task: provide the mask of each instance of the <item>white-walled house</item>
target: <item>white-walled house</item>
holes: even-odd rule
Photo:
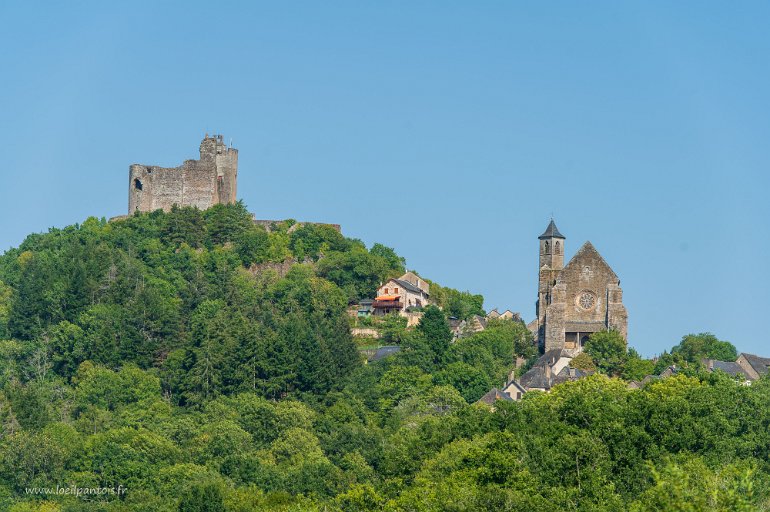
[[[420,308],[429,305],[429,284],[412,272],[408,272],[401,277],[391,279],[380,286],[377,291],[377,296],[372,305],[375,315],[383,315],[394,312],[406,312],[408,308]]]

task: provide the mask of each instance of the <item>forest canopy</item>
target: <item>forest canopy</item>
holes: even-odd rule
[[[626,381],[648,374],[655,366],[609,332],[595,337],[578,363],[595,374],[556,386],[550,393],[530,392],[519,402],[478,403],[480,396],[506,382],[517,358],[531,362],[538,355],[531,334],[521,321],[490,320],[485,330],[458,338],[450,330],[448,317],[465,318],[484,313],[482,296],[431,284],[437,305],[424,308],[418,326],[408,329],[393,321],[385,329],[402,350],[393,356],[366,364],[351,333],[350,305],[373,296],[379,284],[406,271],[406,262],[392,249],[377,243],[370,248],[328,226],[278,222],[268,230],[254,224],[243,203],[200,211],[189,207],[136,215],[113,223],[91,218],[81,224],[34,235],[0,257],[0,509],[14,511],[412,511],[691,510],[744,511],[770,509],[770,383],[767,376],[747,387],[722,372],[708,373],[698,363],[704,357],[735,360],[735,347],[708,334],[687,336],[664,357],[687,371],[631,390]],[[44,492],[58,488],[121,490],[87,497]]]

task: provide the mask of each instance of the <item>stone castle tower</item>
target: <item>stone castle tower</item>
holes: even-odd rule
[[[627,311],[623,304],[619,278],[590,242],[586,242],[564,267],[565,239],[552,219],[545,231],[539,238],[539,271],[538,298],[536,304],[536,337],[540,346],[546,351],[556,349],[581,350],[591,333],[614,329],[627,338]]]
[[[209,137],[207,133],[200,145],[200,160],[186,160],[181,166],[172,168],[134,164],[129,167],[129,214],[136,212],[148,212],[160,209],[167,211],[174,205],[183,206],[193,206],[203,210],[217,204],[236,203],[237,183],[238,150],[224,145],[222,134]]]

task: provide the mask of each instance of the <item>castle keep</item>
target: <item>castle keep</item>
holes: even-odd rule
[[[536,304],[536,338],[546,352],[555,349],[581,350],[591,333],[613,329],[618,331],[627,338],[627,311],[623,304],[619,278],[590,242],[586,242],[564,267],[565,239],[552,219],[546,230],[539,238],[539,275],[538,298]]]
[[[186,160],[180,167],[164,168],[159,166],[134,164],[129,167],[129,215],[137,212],[149,212],[159,209],[169,211],[173,205],[197,207],[202,210],[217,204],[236,203],[237,181],[238,151],[224,144],[222,134],[209,137],[207,133],[200,145],[200,160]]]

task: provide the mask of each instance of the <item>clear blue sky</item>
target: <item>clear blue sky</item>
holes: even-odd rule
[[[537,240],[553,213],[571,255],[589,239],[620,276],[629,313],[629,341],[647,356],[672,347],[687,333],[709,331],[747,351],[770,355],[765,323],[770,309],[769,230],[770,98],[770,5],[766,2],[349,2],[268,3],[186,2],[1,3],[0,135],[5,145],[1,164],[0,251],[19,244],[28,233],[126,212],[129,163],[173,165],[194,157],[204,132],[221,133],[240,150],[239,195],[259,218],[292,218],[340,223],[348,236],[392,246],[421,274],[448,286],[484,294],[486,307],[511,308],[531,320],[536,296]]]

